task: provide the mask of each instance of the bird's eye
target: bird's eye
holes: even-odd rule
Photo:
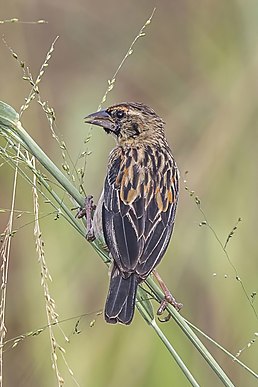
[[[124,117],[125,116],[125,112],[122,110],[117,110],[116,113],[116,117],[120,119]]]

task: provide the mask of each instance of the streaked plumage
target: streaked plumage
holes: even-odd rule
[[[164,134],[164,122],[151,108],[139,103],[123,103],[111,107],[103,111],[91,114],[86,118],[86,122],[102,126],[106,132],[114,134],[117,140],[117,145],[110,153],[106,178],[103,191],[93,218],[93,225],[95,236],[104,239],[114,261],[111,275],[110,286],[105,308],[105,317],[107,322],[129,324],[132,320],[134,312],[136,292],[138,284],[148,276],[161,260],[167,248],[173,229],[179,189],[179,175],[177,167]]]

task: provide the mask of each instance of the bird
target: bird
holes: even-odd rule
[[[140,102],[127,102],[117,104],[91,114],[84,118],[86,123],[102,127],[106,133],[114,136],[116,140],[116,145],[109,155],[107,170],[102,193],[92,216],[91,208],[87,215],[93,218],[87,235],[91,241],[95,238],[102,241],[109,251],[112,259],[112,266],[109,289],[106,301],[104,314],[106,322],[113,324],[119,323],[128,325],[132,322],[135,308],[137,287],[144,281],[160,262],[166,251],[172,234],[174,225],[179,193],[179,171],[165,135],[165,122],[153,109]]]

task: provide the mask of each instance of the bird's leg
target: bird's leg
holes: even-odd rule
[[[86,220],[86,228],[87,230],[86,235],[86,239],[89,241],[94,241],[95,239],[93,224],[92,219],[93,221],[93,215],[96,208],[96,205],[94,204],[93,197],[92,195],[89,195],[85,197],[85,204],[84,208],[81,208],[76,215],[79,219],[85,216]]]
[[[157,315],[161,316],[164,312],[168,303],[175,307],[176,311],[180,311],[183,306],[183,304],[177,302],[175,298],[173,296],[156,270],[153,270],[153,274],[155,277],[160,286],[164,293],[164,298],[161,303],[160,306],[157,311]],[[167,321],[170,319],[171,315],[169,313],[168,316],[164,319],[160,321]]]

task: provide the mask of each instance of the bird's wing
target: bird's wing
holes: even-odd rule
[[[104,200],[102,214],[104,236],[109,249],[117,265],[125,277],[133,272],[137,272],[141,278],[145,278],[159,262],[164,254],[172,233],[178,196],[178,181],[179,177],[177,168],[169,149],[154,149],[147,147],[143,149],[131,148],[125,151],[118,147],[111,156],[104,188]]]

